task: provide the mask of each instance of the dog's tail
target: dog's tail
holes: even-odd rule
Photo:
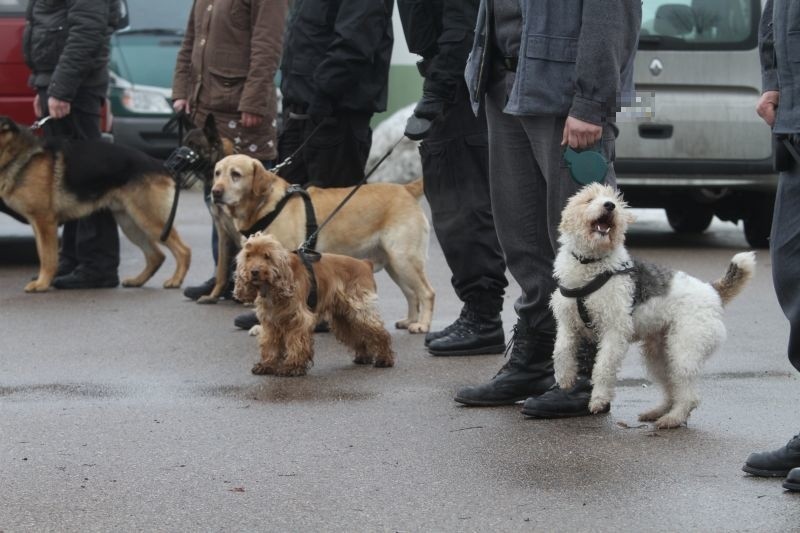
[[[423,180],[424,179],[420,178],[412,182],[405,184],[404,186],[409,193],[417,199],[421,197],[423,193]]]
[[[754,252],[744,252],[735,255],[731,260],[727,270],[723,277],[713,282],[712,285],[720,296],[723,305],[725,305],[738,295],[755,273],[756,264]]]

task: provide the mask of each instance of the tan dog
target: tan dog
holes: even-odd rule
[[[418,202],[422,192],[422,180],[405,185],[380,183],[363,185],[320,232],[316,250],[370,260],[377,271],[384,267],[401,289],[408,302],[408,317],[395,323],[397,328],[406,328],[413,333],[423,333],[429,330],[434,305],[434,292],[426,276],[425,268],[429,234],[429,224]],[[259,161],[244,155],[232,155],[222,159],[215,167],[212,197],[215,203],[226,206],[240,232],[250,228],[261,218],[272,212],[286,193],[289,183],[265,169]],[[287,249],[294,250],[306,240],[306,216],[303,199],[293,196],[267,230]],[[353,188],[307,188],[319,223],[325,220]]]
[[[160,267],[166,257],[158,248],[159,238],[170,213],[175,184],[160,162],[132,149],[98,140],[82,141],[44,142],[6,117],[0,117],[0,196],[10,208],[26,219],[33,226],[40,263],[39,277],[25,286],[26,292],[40,292],[48,289],[57,270],[58,254],[57,228],[60,223],[86,216],[102,208],[110,209],[123,232],[145,254],[146,264],[140,275],[123,280],[123,286],[136,287],[143,285]],[[176,271],[164,284],[165,288],[179,288],[190,266],[191,252],[172,227],[164,244],[176,259]]]
[[[354,350],[356,364],[372,364],[376,367],[391,367],[394,363],[394,355],[391,349],[391,337],[384,327],[376,307],[375,282],[370,262],[335,254],[320,254],[318,260],[310,263],[316,284],[316,301],[313,309],[309,308],[308,298],[311,288],[311,276],[307,267],[296,253],[288,252],[273,236],[256,233],[245,241],[237,257],[235,297],[244,302],[255,302],[257,315],[262,325],[259,340],[262,360],[251,369],[254,374],[273,374],[283,376],[302,376],[313,363],[313,330],[319,320],[329,320],[332,331],[338,340]]]

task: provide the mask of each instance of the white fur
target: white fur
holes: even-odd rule
[[[581,337],[597,341],[598,350],[591,378],[593,386],[589,407],[593,413],[603,412],[613,399],[617,373],[630,344],[640,341],[647,368],[653,379],[664,388],[665,398],[661,405],[640,415],[640,421],[654,421],[657,428],[673,428],[685,423],[690,413],[699,403],[696,387],[703,363],[726,338],[721,298],[713,286],[678,270],[673,277],[664,296],[656,296],[633,308],[634,280],[631,275],[615,275],[601,288],[587,297],[585,302],[595,329],[586,328],[578,313],[576,299],[565,297],[556,289],[550,303],[557,322],[557,335],[554,352],[555,377],[560,387],[568,388],[574,385],[578,373],[577,350]],[[590,186],[577,193],[565,208],[561,226],[560,249],[555,260],[554,275],[561,285],[568,288],[582,287],[604,270],[620,270],[632,260],[624,246],[624,233],[631,218],[622,199],[610,187]],[[603,213],[605,202],[614,202],[612,229],[608,236],[594,230],[590,222]],[[735,284],[737,289],[751,277],[755,266],[754,253],[737,254],[732,260],[745,274],[742,281]],[[599,259],[596,263],[582,264],[573,254]]]
[[[422,177],[421,159],[418,148],[419,143],[404,137],[404,132],[407,120],[412,114],[416,103],[412,103],[395,112],[384,120],[374,129],[371,148],[366,167],[367,171],[371,170],[374,166],[397,141],[402,138],[391,154],[377,169],[369,179],[370,183],[384,182],[406,184]]]

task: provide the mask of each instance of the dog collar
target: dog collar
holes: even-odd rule
[[[589,330],[594,327],[584,300],[590,295],[598,290],[608,282],[613,276],[618,275],[628,274],[634,271],[635,267],[630,264],[625,264],[618,270],[608,270],[599,274],[584,286],[571,289],[558,284],[558,288],[562,296],[569,298],[576,298],[579,316]]]
[[[577,254],[573,252],[572,251],[572,256],[582,264],[589,264],[601,261],[603,259],[601,258],[588,258]]]
[[[288,187],[284,195],[279,201],[274,209],[258,220],[254,225],[247,229],[239,232],[245,237],[248,237],[259,231],[263,231],[271,225],[283,209],[289,200],[295,195],[300,195],[303,199],[305,207],[306,217],[306,237],[314,235],[317,230],[317,223],[313,205],[310,198],[309,192],[300,185],[294,184]],[[307,249],[314,250],[316,246],[316,236],[307,245]]]

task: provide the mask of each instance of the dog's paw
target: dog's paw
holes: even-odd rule
[[[136,278],[125,278],[127,279],[123,279],[121,283],[122,287],[131,288],[137,288],[142,286],[144,282],[142,282]]]
[[[35,280],[30,282],[25,286],[24,290],[28,293],[41,292],[45,292],[49,290],[49,284],[46,285],[37,281],[39,280]]]
[[[408,324],[407,328],[409,332],[413,334],[422,333],[427,333],[429,330],[429,325],[421,323],[416,322]]]
[[[353,360],[354,363],[360,365],[369,365],[373,363],[373,357],[369,355],[357,355]]]
[[[218,299],[217,297],[213,297],[209,295],[204,295],[199,298],[198,297],[197,303],[200,304],[216,304],[218,303]]]
[[[248,332],[249,336],[258,336],[261,334],[263,327],[259,324],[257,325],[252,326]]]
[[[306,374],[307,371],[305,366],[291,366],[283,365],[276,369],[275,374],[276,376],[287,377],[294,377],[307,375]]]
[[[398,329],[408,329],[410,323],[408,319],[402,319],[404,320],[400,320],[395,323],[395,328]]]
[[[269,375],[277,373],[273,366],[266,364],[262,362],[258,362],[252,367],[251,372],[256,375]]]
[[[642,422],[654,422],[665,414],[669,409],[668,407],[660,406],[649,411],[643,412],[638,415],[638,420]]]
[[[596,398],[592,398],[589,403],[589,411],[593,414],[598,414],[607,412],[610,408],[610,401],[604,399]]]
[[[392,367],[394,366],[394,362],[393,358],[377,358],[374,363],[374,367],[379,368],[387,368]]]
[[[674,415],[667,414],[657,419],[654,426],[658,429],[672,429],[677,428],[683,425],[687,419]]]
[[[556,374],[555,378],[559,388],[564,389],[571,389],[575,384],[577,377],[577,372],[564,372],[566,373]]]
[[[172,279],[169,279],[163,283],[163,288],[166,289],[176,289],[181,287],[182,282],[181,280],[177,280],[170,278]]]

